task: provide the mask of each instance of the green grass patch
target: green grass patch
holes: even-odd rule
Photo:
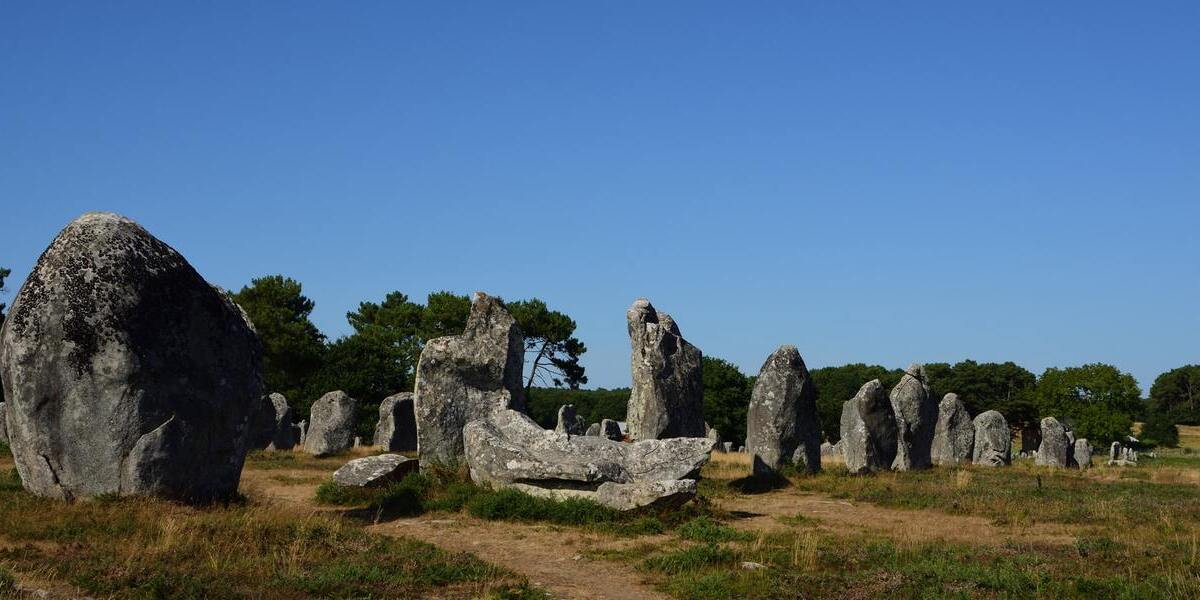
[[[652,557],[645,559],[642,565],[647,570],[670,574],[678,574],[716,566],[725,566],[732,565],[736,558],[736,553],[732,550],[716,544],[704,544],[690,547],[678,551]]]
[[[717,522],[706,516],[701,516],[685,523],[678,527],[675,532],[680,538],[691,541],[711,543],[716,543],[748,540],[754,538],[751,534]]]

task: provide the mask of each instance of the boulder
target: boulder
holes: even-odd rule
[[[353,447],[356,425],[357,401],[341,391],[334,391],[325,394],[313,404],[310,410],[310,423],[305,437],[304,450],[315,456],[327,456],[348,450]]]
[[[931,448],[931,458],[934,464],[941,466],[954,466],[972,461],[975,442],[975,425],[956,394],[948,392],[938,405],[938,416]]]
[[[418,461],[396,454],[384,454],[351,460],[335,471],[332,477],[336,484],[349,487],[381,487],[389,483],[399,481],[409,474],[418,471]]]
[[[559,408],[555,432],[576,435],[584,435],[586,431],[584,419],[576,413],[574,405],[564,405]]]
[[[854,474],[889,469],[895,460],[898,448],[898,431],[896,415],[880,381],[872,380],[862,386],[854,398],[844,402],[840,426],[841,439],[839,443],[847,469]]]
[[[705,435],[703,412],[703,389],[701,375],[702,352],[683,338],[677,325],[669,315],[658,311],[645,299],[638,299],[627,312],[627,322],[632,348],[632,384],[627,413],[628,433],[633,440],[658,439],[677,437],[701,437]]]
[[[225,293],[206,282],[180,254],[129,219],[110,213],[88,213],[69,224],[43,253],[16,297],[0,332],[0,377],[3,381],[8,434],[15,465],[25,488],[35,495],[69,499],[109,494],[147,494],[200,502],[231,497],[236,493],[247,446],[251,414],[262,396],[261,343],[244,312]]]
[[[613,441],[624,441],[624,436],[618,422],[608,419],[603,419],[600,425],[600,436]]]
[[[417,436],[413,405],[414,394],[410,392],[402,392],[385,398],[381,403],[379,409],[379,419],[376,426],[373,442],[374,446],[386,449],[390,451],[415,451],[417,447]]]
[[[592,423],[587,429],[585,433],[586,436],[591,436],[593,437],[601,435],[601,423]]]
[[[426,343],[418,360],[414,405],[420,462],[424,467],[436,463],[451,466],[460,464],[464,458],[463,427],[467,422],[485,417],[497,410],[510,409],[525,411],[523,377],[524,337],[518,325],[499,299],[476,292],[463,334],[437,338]]]
[[[621,443],[600,437],[574,436],[543,429],[526,416],[514,410],[502,410],[467,424],[463,432],[467,461],[472,479],[475,483],[513,487],[542,496],[587,498],[619,510],[679,503],[695,494],[695,478],[710,456],[712,442],[706,438],[678,438]]]
[[[1066,430],[1060,422],[1052,416],[1041,419],[1041,442],[1039,446],[1035,464],[1040,465],[1066,468],[1068,464],[1068,456],[1071,452],[1068,448]]]
[[[924,367],[914,363],[908,368],[900,381],[892,390],[889,397],[894,411],[898,418],[898,443],[897,456],[893,467],[897,470],[922,469],[930,467],[932,463],[931,455],[932,443],[938,416],[938,403],[934,398],[928,385]]]
[[[1080,438],[1075,440],[1072,453],[1075,465],[1080,469],[1087,469],[1091,467],[1092,459],[1092,449],[1089,442],[1086,438]]]
[[[753,474],[761,476],[771,476],[786,462],[799,458],[796,465],[810,472],[820,471],[820,430],[816,408],[816,393],[801,355],[793,345],[783,345],[767,358],[760,371],[753,387],[747,418],[747,435],[746,444],[752,456]]]
[[[974,444],[972,460],[978,465],[985,466],[1005,466],[1011,464],[1011,431],[1006,420],[1001,413],[994,410],[988,410],[976,416],[974,420]]]

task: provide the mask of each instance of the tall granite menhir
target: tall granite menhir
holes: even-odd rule
[[[417,438],[414,411],[413,392],[402,392],[386,398],[380,403],[379,416],[374,435],[374,445],[390,451],[412,451],[417,449]]]
[[[839,444],[847,468],[853,475],[892,468],[898,449],[898,428],[896,415],[880,381],[876,379],[864,384],[853,399],[844,402],[840,425],[841,440]]]
[[[428,342],[423,349],[417,366],[414,402],[419,456],[422,468],[432,464],[455,465],[464,462],[463,428],[468,422],[486,417],[495,411],[510,408],[524,413],[525,407],[522,375],[524,352],[524,337],[518,325],[499,299],[477,291],[463,335],[437,338]]]
[[[816,393],[801,355],[793,345],[783,345],[766,360],[760,371],[753,389],[747,419],[746,446],[752,457],[753,470],[756,475],[771,475],[787,462],[791,461],[810,472],[820,471],[820,433],[816,408]]]
[[[955,393],[947,393],[938,405],[938,418],[935,428],[931,452],[932,462],[940,466],[952,466],[972,462],[975,439],[975,427],[969,414]]]
[[[704,437],[703,390],[701,375],[702,352],[683,338],[677,325],[669,315],[658,311],[645,299],[637,299],[627,312],[627,322],[632,348],[632,385],[627,414],[627,426],[630,437],[635,440],[656,439],[679,437]]]
[[[227,295],[205,281],[180,254],[129,219],[110,213],[88,213],[69,224],[43,253],[16,298],[0,333],[0,357],[12,454],[24,488],[37,495],[69,499],[109,494],[150,494],[192,501],[227,498],[235,495],[246,453],[250,416],[262,397],[261,342],[244,314]]]
[[[928,385],[924,367],[914,363],[907,369],[905,374],[891,392],[890,400],[896,415],[899,428],[898,450],[894,468],[898,470],[923,469],[932,466],[932,444],[938,417],[939,406],[934,398]]]

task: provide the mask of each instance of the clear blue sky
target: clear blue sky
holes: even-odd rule
[[[690,341],[752,373],[778,344],[797,344],[811,368],[859,361],[895,367],[914,361],[1013,360],[1034,371],[1103,360],[1133,373],[1145,389],[1162,370],[1200,360],[1200,2],[961,2],[640,2],[318,3],[6,2],[0,6],[0,262],[14,269],[7,301],[60,227],[85,210],[111,210],[131,216],[181,251],[212,282],[234,290],[257,275],[280,273],[300,279],[317,306],[313,319],[331,337],[347,333],[344,312],[396,288],[420,299],[431,290],[486,291],[509,298],[540,297],[577,319],[593,386],[622,386],[630,380],[624,310],[639,295],[675,316]]]

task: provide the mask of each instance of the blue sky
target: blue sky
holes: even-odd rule
[[[1133,373],[1145,389],[1161,370],[1200,361],[1200,4],[1190,2],[895,2],[315,3],[5,3],[0,8],[0,263],[13,269],[8,300],[57,230],[83,211],[112,210],[132,217],[179,250],[213,283],[236,289],[256,275],[279,273],[298,278],[317,305],[313,320],[331,337],[348,332],[344,312],[397,288],[416,298],[440,289],[543,299],[577,319],[593,386],[627,386],[630,373],[624,309],[640,295],[673,314],[692,343],[753,373],[778,344],[797,344],[811,368],[858,361],[902,367],[912,361],[1013,360],[1034,371],[1103,360]]]

